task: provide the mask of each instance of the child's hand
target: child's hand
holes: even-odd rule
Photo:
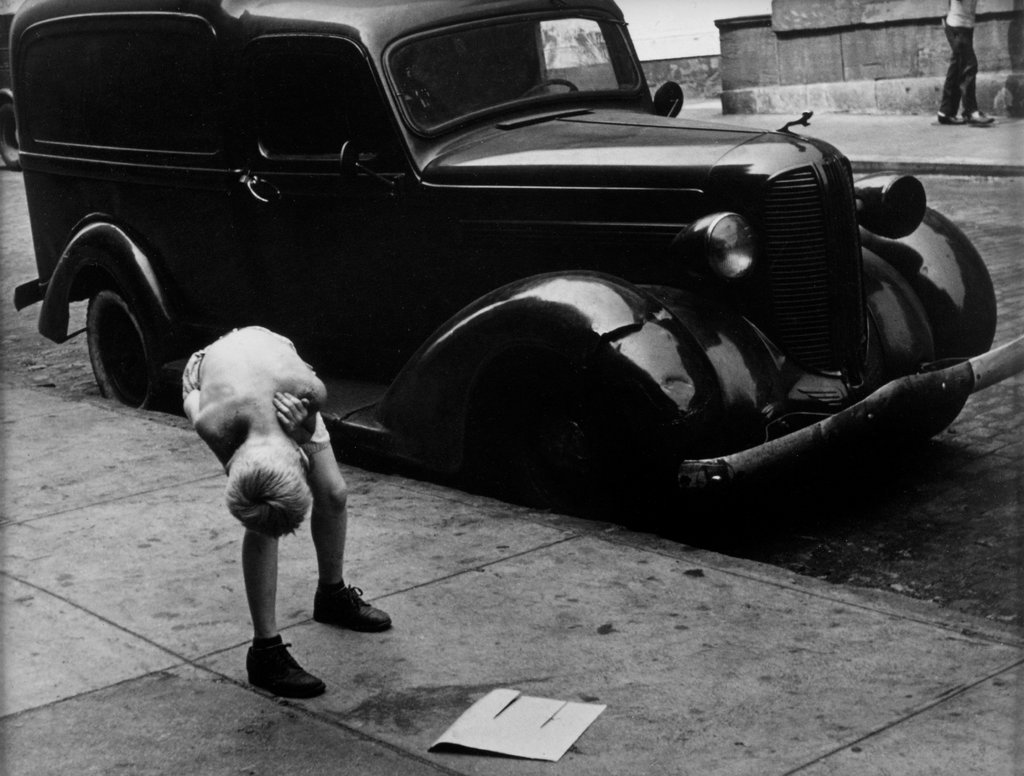
[[[306,427],[306,423],[310,416],[308,399],[301,399],[287,392],[276,392],[273,401],[278,421],[285,433],[297,443],[301,445],[306,443],[312,438],[312,431]]]

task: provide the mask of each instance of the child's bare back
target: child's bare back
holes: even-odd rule
[[[222,462],[226,463],[241,443],[252,434],[283,434],[274,404],[275,396],[285,394],[304,401],[309,418],[315,416],[326,397],[325,386],[308,364],[300,358],[289,340],[266,329],[250,327],[231,332],[207,347],[203,354],[200,377],[201,387],[185,400],[185,411],[199,434]]]
[[[290,341],[272,332],[256,327],[235,330],[209,346],[203,361],[203,403],[231,398],[239,400],[257,397],[268,404],[276,392],[287,392],[301,399],[308,399],[311,409],[317,410],[326,397],[326,389],[315,373],[299,356]]]

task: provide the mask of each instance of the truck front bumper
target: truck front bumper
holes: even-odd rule
[[[938,433],[955,419],[971,394],[988,387],[1024,370],[1024,335],[982,355],[942,368],[911,375],[889,382],[862,400],[825,419],[763,444],[723,457],[682,461],[678,471],[679,489],[693,490],[723,487],[770,474],[805,461],[815,460],[833,450],[869,439],[926,438]]]

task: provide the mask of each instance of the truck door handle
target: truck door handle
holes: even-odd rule
[[[245,185],[251,196],[260,202],[266,204],[281,199],[281,192],[274,184],[249,171],[244,171],[238,180]]]

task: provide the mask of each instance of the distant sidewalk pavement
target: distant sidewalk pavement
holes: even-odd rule
[[[989,126],[945,126],[939,124],[934,113],[926,115],[893,115],[814,112],[807,127],[793,127],[797,133],[824,140],[836,146],[850,159],[857,173],[867,173],[888,170],[907,173],[983,176],[1024,176],[1024,118],[999,117]],[[686,103],[679,118],[713,121],[749,128],[777,130],[790,121],[800,118],[800,114],[723,114],[718,99]]]

